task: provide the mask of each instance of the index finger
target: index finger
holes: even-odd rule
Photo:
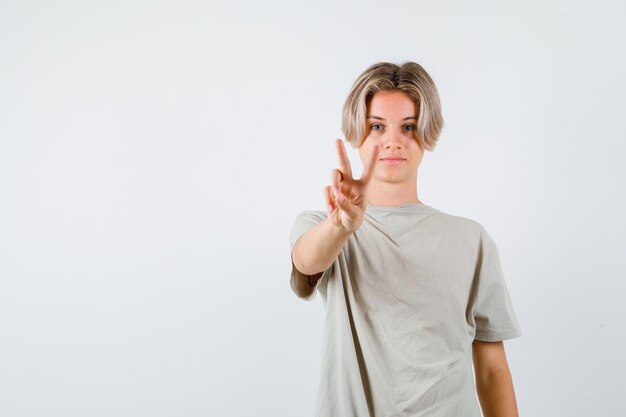
[[[340,169],[343,173],[343,177],[352,180],[352,173],[350,163],[342,139],[336,139],[336,147],[339,158],[340,165]]]
[[[379,154],[380,150],[380,146],[378,145],[373,148],[370,160],[364,168],[364,172],[359,180],[367,184],[371,179],[377,164]]]

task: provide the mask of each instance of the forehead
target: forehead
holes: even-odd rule
[[[367,117],[388,118],[400,118],[400,119],[412,116],[416,116],[417,106],[414,100],[407,94],[401,91],[382,91],[374,94],[367,106]]]

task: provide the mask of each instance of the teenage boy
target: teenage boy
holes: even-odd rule
[[[495,242],[477,221],[448,214],[421,202],[417,194],[417,171],[426,150],[432,151],[443,126],[438,92],[432,79],[420,65],[409,61],[401,65],[378,63],[367,69],[355,82],[344,106],[342,128],[348,142],[358,150],[365,169],[362,176],[355,180],[342,139],[335,142],[341,168],[331,171],[331,185],[325,187],[326,212],[310,210],[299,214],[290,233],[292,262],[291,287],[300,298],[311,299],[318,290],[323,296],[326,309],[322,371],[317,403],[317,415],[326,417],[405,416],[480,417],[482,411],[485,417],[510,417],[518,415],[514,390],[502,341],[522,335],[508,292]]]

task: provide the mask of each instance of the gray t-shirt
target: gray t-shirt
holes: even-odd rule
[[[518,337],[522,334],[508,292],[495,243],[479,222],[445,213],[425,204],[407,204],[399,207],[368,206],[361,227],[351,235],[335,261],[323,274],[317,286],[325,302],[325,317],[322,367],[316,415],[322,417],[396,417],[403,416],[480,417],[472,369],[472,340],[500,341]],[[290,233],[291,248],[306,231],[328,217],[324,211],[304,211],[298,215]],[[299,273],[292,264],[291,286]]]

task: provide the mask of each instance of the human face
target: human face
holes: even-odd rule
[[[410,185],[416,184],[417,169],[423,158],[423,150],[415,136],[415,132],[417,125],[417,106],[413,99],[402,91],[380,91],[373,96],[367,108],[365,138],[358,150],[362,161],[369,161],[374,147],[380,145],[379,155],[373,179],[377,181]]]

